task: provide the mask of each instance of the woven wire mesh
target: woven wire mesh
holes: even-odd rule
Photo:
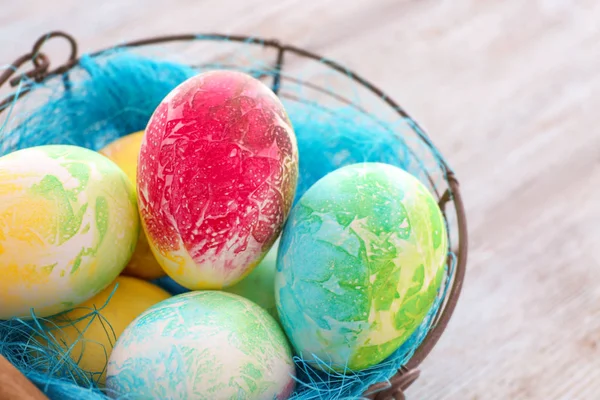
[[[219,35],[187,35],[153,39],[125,44],[90,55],[90,59],[99,66],[108,65],[126,50],[129,54],[188,66],[192,74],[214,69],[232,69],[248,73],[270,86],[277,93],[296,126],[302,126],[305,121],[322,121],[322,140],[319,144],[326,154],[329,146],[336,147],[340,132],[348,126],[358,127],[369,134],[353,137],[355,148],[363,148],[366,141],[377,142],[378,138],[373,132],[392,136],[402,144],[390,162],[403,168],[419,179],[440,202],[446,219],[449,243],[446,277],[435,306],[416,333],[396,354],[371,373],[352,375],[330,372],[325,380],[296,357],[296,361],[304,386],[295,394],[303,398],[345,398],[376,383],[389,380],[399,368],[408,364],[418,365],[436,342],[449,316],[442,318],[450,297],[458,296],[466,259],[466,230],[462,205],[454,176],[447,163],[427,135],[414,120],[388,97],[364,79],[334,62],[297,48],[282,45],[275,41],[249,37],[231,37]],[[31,112],[63,96],[90,77],[82,58],[68,63],[55,74],[38,81],[33,76],[21,79],[11,93],[4,93],[14,98],[0,106],[0,155],[33,145],[56,143],[83,145],[98,150],[118,137],[145,128],[137,121],[125,132],[105,130],[102,135],[93,134],[103,126],[89,126],[87,131],[76,137],[63,136],[55,137],[38,135],[23,137],[27,127],[45,122],[36,119]],[[371,146],[372,154],[335,153],[326,155],[332,168],[379,157],[383,147]],[[48,343],[57,339],[38,322],[33,324],[23,322],[21,326],[29,326]],[[85,386],[93,386],[95,381],[93,376],[71,378]],[[88,318],[98,318],[98,310],[92,310]],[[300,184],[298,197],[307,189]],[[106,115],[107,123],[118,116]],[[440,320],[444,320],[437,332],[433,333]],[[135,115],[135,108],[122,112]],[[10,321],[11,326],[22,322]]]

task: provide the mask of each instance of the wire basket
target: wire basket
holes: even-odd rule
[[[466,219],[457,178],[422,128],[391,98],[364,78],[333,61],[303,49],[283,44],[278,41],[245,36],[232,36],[216,34],[190,34],[157,37],[125,43],[90,54],[89,57],[100,57],[112,51],[120,49],[153,55],[165,60],[184,63],[199,71],[216,68],[238,70],[251,74],[270,86],[287,107],[301,107],[309,116],[313,113],[329,113],[345,118],[341,110],[351,110],[372,122],[404,137],[411,160],[411,171],[436,197],[447,223],[449,248],[446,279],[441,292],[441,304],[426,326],[406,361],[386,379],[374,383],[363,393],[363,397],[377,400],[404,399],[404,392],[419,376],[419,366],[432,350],[444,331],[456,306],[465,274],[467,255],[467,238]],[[44,91],[50,81],[65,92],[70,91],[70,81],[80,73],[78,69],[81,61],[77,53],[77,43],[71,35],[57,31],[44,35],[34,45],[31,51],[16,60],[0,77],[0,90],[10,86],[4,100],[0,101],[0,132],[9,124],[18,124],[27,118],[27,113],[19,113],[19,108],[27,102],[29,109],[44,102]],[[70,57],[65,63],[56,67],[42,51],[44,44],[51,38],[65,38],[70,46]],[[0,136],[0,155],[30,145]],[[27,63],[34,65],[32,69],[20,72]]]

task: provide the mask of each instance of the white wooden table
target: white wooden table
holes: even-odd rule
[[[121,42],[157,34],[218,31],[272,37],[327,55],[372,80],[400,103],[424,126],[458,174],[466,203],[471,241],[469,267],[462,298],[448,330],[423,366],[422,378],[408,391],[409,399],[491,400],[496,399],[600,399],[600,125],[600,2],[593,0],[438,0],[390,0],[170,1],[147,0],[88,2],[73,0],[0,0],[0,64],[8,63],[28,49],[39,35],[56,28],[74,34],[85,52]]]

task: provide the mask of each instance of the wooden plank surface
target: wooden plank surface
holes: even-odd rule
[[[185,0],[167,1],[149,0],[86,2],[71,0],[0,0],[0,64],[8,63],[26,51],[39,35],[55,28],[67,31],[76,37],[84,51],[156,34],[212,31],[274,37],[328,56],[365,75],[403,105],[426,129],[457,172],[464,193],[471,237],[469,267],[462,299],[448,330],[424,365],[421,379],[408,391],[409,399],[489,399],[600,399],[600,139],[600,2],[593,0],[507,0],[501,1],[461,0],[357,0],[203,1]]]
[[[7,360],[0,354],[0,400],[48,400],[46,396],[35,386],[28,380]]]

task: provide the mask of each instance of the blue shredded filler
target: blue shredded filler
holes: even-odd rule
[[[124,49],[116,49],[98,56],[83,56],[78,66],[65,75],[51,79],[42,84],[34,84],[34,92],[6,106],[0,117],[0,156],[22,148],[46,144],[71,144],[98,150],[119,137],[144,129],[154,109],[173,88],[202,69],[139,55]],[[300,158],[300,174],[295,201],[321,177],[342,166],[363,161],[377,161],[396,165],[422,178],[426,170],[419,158],[412,152],[395,125],[383,123],[353,107],[342,107],[332,110],[314,104],[282,98],[296,133]],[[69,355],[73,347],[67,348],[57,339],[56,332],[68,324],[60,326],[32,315],[33,319],[27,321],[16,319],[0,322],[0,352],[51,399],[64,400],[105,400],[109,394],[97,385],[97,377],[81,369]],[[315,369],[298,357],[294,358],[297,369],[297,388],[292,398],[300,400],[317,399],[357,399],[374,383],[387,381],[409,360],[432,326],[434,317],[446,294],[454,270],[449,266],[447,280],[428,316],[414,334],[389,358],[377,366],[358,372],[339,373],[325,367],[326,372]],[[154,281],[174,295],[187,290],[166,277]],[[273,70],[239,69],[258,77],[271,75]],[[102,318],[100,310],[91,310],[85,318]],[[219,64],[211,64],[210,69],[219,68]],[[16,90],[22,90],[24,82]]]

